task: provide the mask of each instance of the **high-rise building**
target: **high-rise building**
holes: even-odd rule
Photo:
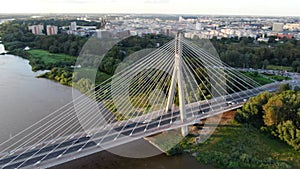
[[[33,26],[29,26],[28,28],[33,34],[38,35],[43,35],[44,26],[42,25],[31,25]]]
[[[77,30],[77,26],[76,22],[71,22],[70,27],[70,31],[76,31]]]
[[[58,27],[56,26],[51,25],[47,25],[46,29],[47,31],[47,35],[53,35],[57,34],[58,31]]]
[[[195,29],[199,31],[202,29],[202,24],[198,22],[196,22],[196,24]]]
[[[284,24],[282,23],[273,23],[273,28],[271,29],[275,32],[282,32],[283,30]]]

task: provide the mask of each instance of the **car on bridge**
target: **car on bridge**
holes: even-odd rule
[[[235,104],[235,102],[231,101],[229,101],[225,103],[227,105],[225,106],[230,106]]]
[[[153,120],[151,119],[147,119],[143,121],[143,124],[149,123]]]

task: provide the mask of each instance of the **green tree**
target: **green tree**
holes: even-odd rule
[[[263,68],[261,69],[266,69],[269,64],[269,62],[266,58],[263,62]]]
[[[242,109],[238,109],[236,114],[235,118],[238,122],[251,124],[252,125],[258,128],[259,128],[264,124],[263,117],[263,105],[267,103],[269,98],[271,97],[271,94],[268,92],[265,92],[261,93],[257,96],[249,99],[249,101],[243,105]]]
[[[293,71],[298,72],[300,72],[300,61],[297,60],[292,62]]]
[[[263,116],[265,125],[270,126],[276,125],[280,123],[283,119],[283,111],[282,113],[283,107],[283,103],[280,96],[276,95],[276,96],[271,97],[267,103],[263,107],[263,109],[265,113],[264,118]]]
[[[288,144],[295,148],[296,150],[300,150],[300,130],[296,128],[296,127],[291,120],[289,120],[284,122],[283,122],[278,125],[277,128],[276,133],[279,138],[284,141]]]
[[[286,91],[291,89],[291,86],[288,84],[283,84],[285,85],[281,85],[280,88],[280,92]]]
[[[51,45],[49,48],[49,52],[52,53],[59,53],[59,48],[56,46],[55,45]]]

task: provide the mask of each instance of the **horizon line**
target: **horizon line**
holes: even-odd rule
[[[255,14],[201,14],[189,13],[191,14],[185,13],[153,13],[147,12],[143,13],[135,12],[131,13],[117,12],[108,12],[104,13],[98,12],[58,12],[32,12],[34,13],[26,12],[11,12],[13,13],[7,12],[0,12],[0,15],[32,15],[36,14],[45,15],[52,15],[71,14],[99,14],[103,15],[108,14],[113,15],[111,14],[122,15],[158,15],[165,16],[169,15],[180,16],[189,15],[189,16],[193,15],[200,16],[238,16],[257,17],[299,17],[300,19],[300,16],[292,15],[273,15]]]

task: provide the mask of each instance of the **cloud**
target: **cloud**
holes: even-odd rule
[[[65,3],[81,4],[90,3],[97,2],[94,0],[64,0]]]
[[[70,4],[89,4],[93,3],[96,4],[100,2],[97,0],[59,0],[62,1],[65,3]],[[102,0],[101,3],[112,3],[118,1],[116,0]]]
[[[144,3],[153,3],[151,4],[160,3],[167,3],[171,0],[145,0]]]
[[[65,0],[65,3],[89,3],[92,1],[88,0]]]

